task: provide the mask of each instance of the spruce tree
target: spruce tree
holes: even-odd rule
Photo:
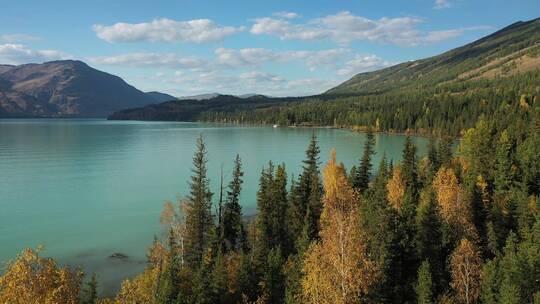
[[[181,272],[181,263],[180,254],[175,234],[172,228],[169,230],[168,245],[167,265],[160,284],[160,290],[158,290],[160,303],[167,304],[174,304],[178,301],[180,294]]]
[[[81,302],[83,304],[96,304],[98,300],[97,291],[98,286],[97,279],[95,274],[93,274],[90,280],[86,284],[85,289],[84,287]]]
[[[374,135],[370,127],[366,134],[366,141],[364,145],[364,149],[362,157],[358,168],[356,174],[354,181],[353,186],[358,189],[362,192],[368,188],[371,173],[372,165],[372,157],[375,153],[374,149],[375,141]]]
[[[434,194],[431,187],[426,187],[421,194],[421,201],[417,209],[415,235],[415,245],[418,259],[429,263],[430,267],[430,273],[433,284],[432,290],[435,291],[437,287],[442,287],[441,281],[444,272],[445,260],[442,245],[442,225]]]
[[[215,235],[215,228],[214,221],[211,210],[212,205],[211,201],[212,193],[209,188],[209,180],[207,176],[207,150],[201,135],[197,140],[197,147],[193,159],[193,175],[189,184],[190,190],[187,203],[186,221],[185,252],[186,259],[191,266],[198,267],[202,261],[204,255],[211,246]]]
[[[286,257],[293,247],[289,240],[289,235],[287,229],[287,222],[286,215],[288,206],[287,179],[287,175],[285,167],[285,163],[277,166],[274,182],[272,185],[271,196],[271,207],[270,220],[272,233],[272,244],[271,248],[280,247],[280,253],[281,251]]]
[[[275,196],[276,192],[275,187],[275,180],[274,173],[275,169],[274,164],[270,161],[267,168],[262,169],[259,181],[259,188],[257,194],[257,206],[258,212],[255,223],[257,238],[255,239],[254,250],[254,262],[259,274],[263,274],[267,255],[272,248],[276,246],[278,242],[275,229],[278,224],[275,221],[276,208],[275,203]]]
[[[417,304],[430,304],[434,302],[433,300],[434,298],[433,285],[430,267],[430,264],[426,259],[421,265],[418,271],[418,279],[415,288],[417,299]]]
[[[284,303],[285,295],[285,287],[284,285],[285,281],[282,269],[284,261],[283,260],[283,255],[281,251],[279,246],[271,249],[268,255],[266,265],[265,271],[263,277],[262,284],[263,288],[262,293],[264,298],[270,303]]]
[[[299,177],[298,182],[292,184],[289,198],[288,223],[288,227],[290,238],[295,242],[300,235],[306,224],[306,219],[308,207],[311,209],[309,219],[312,222],[308,224],[318,230],[318,223],[322,206],[321,198],[322,192],[322,186],[320,182],[319,157],[320,151],[315,133],[313,133],[308,147],[306,151],[306,158],[303,162],[303,170]],[[310,234],[310,237],[316,235],[316,232]]]
[[[438,149],[437,153],[438,165],[447,167],[450,165],[452,158],[452,143],[453,141],[451,137],[447,136],[443,136],[439,141]]]
[[[495,192],[500,195],[504,193],[510,189],[511,185],[511,181],[513,180],[512,173],[512,165],[513,167],[512,156],[513,144],[508,132],[505,129],[501,134],[497,144],[495,155],[495,177],[494,175]]]
[[[244,174],[242,170],[242,163],[238,154],[234,160],[233,178],[228,186],[227,197],[224,207],[223,214],[223,237],[226,250],[246,249],[245,234],[242,219],[242,208],[239,201],[241,189],[243,181],[242,178]]]
[[[440,166],[439,157],[437,148],[435,140],[432,136],[429,140],[428,147],[428,151],[427,155],[428,161],[428,173],[427,182],[430,182],[433,178],[438,170]]]
[[[400,291],[401,297],[400,301],[405,301],[414,298],[414,283],[416,279],[415,274],[418,267],[418,260],[414,241],[416,225],[415,218],[419,195],[418,169],[417,164],[416,148],[409,136],[407,136],[404,147],[401,166],[402,178],[405,185],[405,189],[402,207],[399,214],[398,228],[400,252],[402,252],[400,264],[402,268],[402,276],[400,286],[403,289]]]

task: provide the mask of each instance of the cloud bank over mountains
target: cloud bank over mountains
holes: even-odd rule
[[[135,71],[121,76],[131,82],[156,84],[173,94],[201,93],[223,89],[223,93],[257,92],[274,95],[301,95],[318,93],[358,73],[371,71],[399,63],[367,50],[358,44],[367,43],[402,48],[411,48],[434,44],[459,37],[467,31],[487,29],[481,26],[435,30],[424,30],[426,20],[412,16],[369,18],[345,11],[314,18],[305,18],[296,12],[278,11],[263,17],[245,20],[243,24],[225,25],[210,19],[177,20],[166,18],[160,18],[136,23],[120,22],[109,24],[95,24],[90,27],[96,38],[114,46],[116,52],[112,54],[89,55],[76,57],[99,67]],[[16,64],[76,58],[72,55],[58,50],[35,48],[27,46],[42,38],[18,33],[0,35],[0,63]],[[254,43],[264,37],[277,48],[253,46],[236,47],[226,46],[225,42],[234,36],[243,37],[247,44]],[[182,46],[188,44],[206,46],[206,52],[185,52]],[[434,9],[450,8],[452,3],[448,0],[435,0]],[[293,42],[291,49],[284,49],[285,42]],[[166,48],[157,46],[176,46]]]

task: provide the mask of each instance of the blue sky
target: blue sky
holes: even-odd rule
[[[540,17],[540,0],[486,1],[458,0],[443,0],[373,1],[369,0],[251,1],[218,0],[178,1],[10,1],[0,0],[0,64],[18,64],[63,59],[80,59],[99,69],[119,76],[143,91],[156,90],[179,96],[213,92],[232,94],[258,93],[276,96],[306,95],[320,93],[358,73],[374,70],[400,62],[431,56],[475,40],[514,22]]]

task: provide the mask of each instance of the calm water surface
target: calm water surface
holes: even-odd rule
[[[245,182],[241,199],[245,214],[253,214],[256,210],[256,193],[259,174],[262,168],[269,160],[286,165],[289,176],[300,172],[302,160],[313,129],[303,128],[283,128],[219,125],[215,124],[155,122],[114,122],[103,120],[75,120],[44,119],[40,120],[0,120],[0,261],[4,262],[15,257],[23,248],[45,244],[44,255],[56,257],[60,262],[83,266],[88,272],[97,272],[104,293],[109,294],[117,289],[121,280],[138,272],[144,267],[146,249],[155,235],[160,233],[159,216],[165,200],[175,201],[187,193],[191,164],[196,138],[202,133],[208,146],[209,172],[214,192],[219,190],[219,172],[222,165],[227,179],[230,175],[234,156],[239,153],[243,161],[245,173]],[[348,168],[358,162],[365,138],[364,134],[332,129],[315,129],[322,152],[321,160],[326,162],[331,148],[337,148],[337,156]],[[405,136],[377,134],[375,165],[384,153],[395,162],[399,160]],[[126,254],[130,258],[124,261],[107,258],[114,252]],[[426,139],[416,138],[420,153],[425,153]]]

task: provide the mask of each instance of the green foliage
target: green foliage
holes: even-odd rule
[[[313,133],[308,147],[306,151],[306,158],[303,162],[303,170],[297,183],[293,182],[291,186],[287,213],[288,221],[287,221],[290,238],[295,244],[296,247],[300,246],[299,241],[303,237],[302,241],[312,241],[318,237],[319,225],[319,220],[322,209],[322,204],[321,200],[322,194],[322,188],[320,180],[319,158],[320,150],[315,133]],[[298,252],[298,247],[294,249]]]
[[[433,293],[433,284],[431,275],[430,264],[426,259],[421,265],[418,271],[418,278],[417,283],[415,288],[417,300],[417,304],[428,304],[433,303],[434,294]]]
[[[186,259],[192,266],[196,267],[200,265],[204,255],[211,246],[214,241],[215,235],[215,230],[214,219],[211,210],[212,204],[211,200],[212,196],[210,189],[209,180],[207,176],[207,153],[206,146],[201,135],[197,140],[197,144],[196,151],[193,157],[193,175],[190,182],[190,193],[188,197],[188,205],[186,217],[186,225],[187,229],[186,234]]]
[[[267,259],[265,271],[261,282],[262,288],[262,294],[265,299],[270,303],[284,303],[285,295],[285,281],[284,276],[282,270],[284,261],[283,260],[282,253],[280,247],[272,248],[269,253]]]
[[[244,174],[242,170],[242,163],[239,155],[237,155],[234,162],[233,177],[228,186],[226,203],[225,201],[223,212],[223,238],[225,246],[224,250],[234,250],[238,249],[247,250],[247,246],[246,233],[243,225],[242,214],[242,208],[240,204],[240,194],[243,181],[242,178]]]
[[[375,143],[375,139],[371,128],[368,128],[368,131],[366,133],[366,141],[364,147],[363,155],[353,181],[353,186],[363,191],[367,189],[369,184],[371,171],[372,167],[372,157],[375,153],[374,148]]]
[[[86,283],[86,287],[83,289],[82,294],[81,303],[84,304],[97,304],[98,299],[97,290],[98,287],[97,278],[95,274],[93,274],[89,281]]]

